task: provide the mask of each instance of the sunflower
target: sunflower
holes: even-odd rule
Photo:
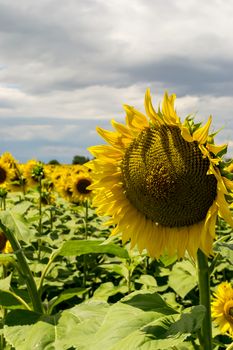
[[[0,157],[0,186],[4,185],[9,182],[11,177],[13,173],[12,169],[10,169],[9,164],[2,159]]]
[[[8,185],[9,190],[13,191],[14,192],[22,191],[25,192],[26,188],[26,179],[23,174],[24,164],[17,164],[15,163],[14,167],[12,170],[12,174],[9,182]]]
[[[0,251],[2,252],[4,250],[7,240],[6,236],[5,235],[1,230],[0,232]]]
[[[73,192],[71,188],[71,174],[70,176],[69,172],[64,172],[59,178],[59,180],[56,185],[56,189],[59,194],[65,199],[70,202],[72,201]]]
[[[116,131],[109,131],[101,128],[97,128],[98,133],[109,143],[105,145],[95,146],[88,148],[96,158],[88,163],[93,172],[94,184],[88,188],[95,190],[96,194],[93,201],[99,215],[106,215],[111,217],[109,224],[116,225],[111,234],[122,233],[123,243],[131,238],[131,247],[138,246],[140,253],[145,247],[151,257],[159,258],[162,254],[175,255],[179,258],[183,257],[186,251],[195,259],[199,248],[207,255],[212,254],[212,245],[215,235],[215,226],[217,215],[222,216],[233,228],[233,221],[227,200],[233,187],[229,179],[221,174],[224,164],[220,155],[227,151],[227,145],[218,146],[214,144],[214,135],[209,135],[209,130],[211,123],[211,116],[205,125],[195,124],[193,118],[187,117],[182,124],[174,108],[175,94],[170,96],[165,93],[161,108],[156,113],[151,100],[150,91],[146,90],[145,103],[146,116],[130,106],[125,105],[126,117],[126,124],[122,124],[113,120],[112,125]]]
[[[72,199],[75,203],[80,201],[82,202],[86,200],[91,198],[92,196],[93,191],[88,188],[92,183],[93,182],[92,179],[89,174],[82,171],[82,172],[78,173],[80,174],[75,176],[76,175],[71,176],[71,190],[73,194],[72,195]]]
[[[9,166],[9,168],[14,168],[16,163],[17,163],[17,162],[13,156],[10,152],[4,152],[1,156],[1,160]]]
[[[24,173],[23,175],[26,179],[27,185],[30,187],[34,187],[39,185],[40,181],[46,178],[47,174],[44,166],[40,161],[34,160],[29,160],[24,166]]]
[[[218,287],[213,299],[212,306],[212,316],[214,319],[216,324],[219,326],[221,333],[228,333],[233,339],[233,289],[230,283],[228,282],[222,282]]]
[[[9,240],[7,240],[4,248],[2,251],[2,253],[6,254],[13,253],[13,249]]]

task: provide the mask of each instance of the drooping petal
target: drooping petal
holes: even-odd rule
[[[193,134],[193,139],[194,141],[198,141],[201,145],[202,144],[206,143],[208,136],[209,130],[212,120],[212,116],[210,116],[207,122],[204,126],[197,129]]]

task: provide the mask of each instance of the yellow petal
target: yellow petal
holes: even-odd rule
[[[220,152],[224,150],[227,146],[227,144],[219,145],[211,144],[207,144],[206,147],[208,150],[216,155]]]
[[[204,126],[197,129],[193,134],[193,139],[194,141],[198,141],[201,144],[207,143],[206,142],[208,136],[209,130],[212,120],[212,116],[210,116],[207,122]]]
[[[148,89],[146,90],[145,99],[145,103],[144,101],[145,109],[147,114],[150,118],[151,120],[154,124],[158,124],[159,123],[160,125],[164,124],[164,123],[161,118],[154,109],[152,103],[150,92],[150,89]]]
[[[185,141],[189,142],[193,142],[194,141],[192,135],[190,133],[188,128],[182,125],[181,128],[181,134]]]
[[[218,191],[218,193],[216,201],[219,208],[219,213],[222,218],[233,228],[233,221],[232,214],[230,210],[227,202],[226,202],[224,194],[220,191]]]
[[[126,113],[126,122],[127,126],[134,129],[134,128],[140,131],[145,127],[148,127],[149,124],[147,119],[145,115],[136,110],[132,107],[128,105],[124,105],[123,107]]]
[[[175,111],[174,106],[174,102],[176,98],[176,96],[177,95],[173,94],[169,97],[167,92],[165,92],[164,98],[162,104],[162,110],[165,122],[168,124],[176,125],[180,124],[180,120]]]
[[[225,185],[227,188],[228,189],[233,192],[233,180],[231,180],[223,176],[222,177],[223,181]]]
[[[114,120],[112,120],[111,123],[112,125],[117,131],[118,132],[123,135],[127,137],[132,138],[132,136],[129,129],[123,124],[119,123]]]

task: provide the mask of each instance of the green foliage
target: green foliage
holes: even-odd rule
[[[48,164],[53,165],[60,165],[59,161],[55,159],[53,159],[49,161]]]
[[[104,349],[114,350],[153,349],[169,349],[182,343],[193,333],[199,330],[205,311],[202,306],[198,306],[194,307],[185,314],[180,314],[167,305],[157,293],[141,293],[132,293],[121,301],[111,305],[103,302],[93,301],[83,303],[52,317],[45,317],[29,311],[22,311],[16,310],[10,312],[6,319],[6,324],[4,330],[4,335],[8,342],[17,349],[24,350],[36,348],[40,350],[53,348],[58,349],[68,349],[72,348],[85,350]]]
[[[34,281],[38,295],[43,304],[44,312],[36,312],[27,283],[27,277],[21,269],[17,253],[0,254],[0,273],[1,335],[5,350],[26,350],[31,349],[46,350],[136,350],[177,349],[181,350],[200,349],[198,335],[205,312],[205,308],[198,305],[198,294],[196,270],[196,263],[187,259],[178,262],[175,257],[164,256],[158,261],[149,258],[145,253],[139,254],[137,250],[131,250],[127,244],[123,245],[117,237],[109,237],[111,227],[105,225],[106,219],[97,217],[93,208],[89,204],[87,221],[85,205],[71,205],[58,196],[54,205],[42,206],[40,218],[38,205],[39,193],[36,189],[23,196],[17,193],[8,196],[6,204],[7,210],[0,212],[0,225],[2,230],[8,230],[17,240],[28,264]],[[232,279],[233,261],[232,229],[220,219],[217,226],[218,239],[214,246],[214,255],[209,260],[211,274],[211,287],[212,293],[221,281]],[[228,337],[223,337],[216,328],[214,334],[215,350],[223,350],[230,341]]]
[[[72,164],[82,164],[80,165],[84,164],[89,161],[89,158],[88,158],[84,156],[76,155],[73,157]]]

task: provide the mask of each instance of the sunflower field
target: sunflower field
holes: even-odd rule
[[[217,146],[214,142],[214,134],[209,133],[211,117],[204,127],[189,116],[182,124],[174,108],[174,95],[165,94],[162,106],[157,113],[153,107],[148,90],[145,99],[146,116],[130,106],[125,106],[126,124],[111,122],[116,131],[97,130],[108,144],[89,148],[94,158],[84,165],[50,165],[33,159],[22,165],[9,153],[1,154],[0,160],[0,349],[13,350],[161,350],[165,349],[178,350],[214,350],[233,349],[233,240],[232,236],[233,168],[231,160],[225,161],[226,145]]]

